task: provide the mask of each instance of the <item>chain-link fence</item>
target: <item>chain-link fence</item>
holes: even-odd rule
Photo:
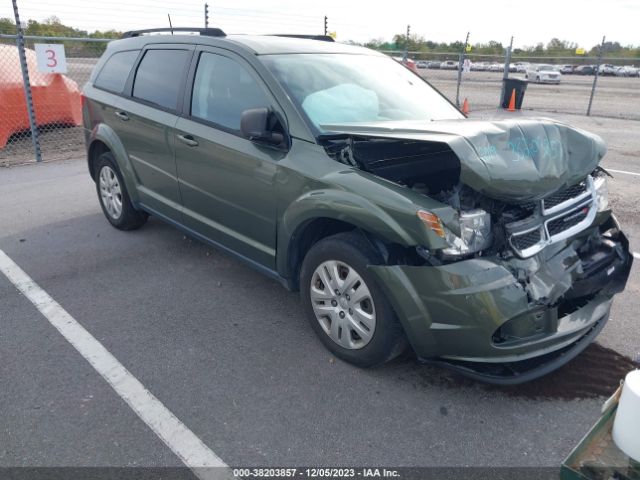
[[[513,55],[509,65],[509,77],[529,80],[522,109],[585,115],[588,109],[598,58],[581,56],[569,57],[528,57]],[[604,57],[600,60],[600,69],[590,115],[640,120],[640,59]],[[461,76],[460,93],[460,104],[466,97],[472,109],[480,110],[497,108],[500,102],[506,55],[488,55],[466,54],[469,63]],[[459,54],[453,53],[423,52],[410,52],[410,56],[416,63],[420,74],[455,103],[458,77]],[[561,72],[559,84],[546,83],[546,78],[538,79],[535,71],[536,65],[549,65]],[[403,51],[387,51],[390,56],[402,57]]]
[[[35,119],[36,133],[42,160],[56,160],[84,156],[84,143],[82,129],[81,88],[88,79],[95,64],[106,47],[107,39],[80,39],[48,37],[24,37],[25,57]],[[24,163],[34,161],[36,148],[30,127],[28,106],[16,35],[0,35],[0,165]],[[64,45],[64,59],[56,58],[55,48],[46,47],[48,65],[66,60],[66,68],[63,73],[49,73],[42,69],[42,61],[39,68],[35,50],[37,45]]]

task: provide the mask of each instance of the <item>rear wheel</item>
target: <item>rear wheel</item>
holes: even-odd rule
[[[389,302],[368,269],[368,265],[381,263],[379,256],[368,242],[360,234],[349,232],[335,235],[322,240],[313,246],[304,259],[300,275],[301,295],[311,326],[325,346],[339,358],[362,367],[370,367],[384,363],[403,352],[407,344],[402,328]]]
[[[101,207],[105,216],[110,223],[115,227],[122,230],[130,230],[139,228],[146,222],[148,215],[135,209],[132,204],[121,174],[112,153],[106,152],[98,157],[96,168],[96,187]]]

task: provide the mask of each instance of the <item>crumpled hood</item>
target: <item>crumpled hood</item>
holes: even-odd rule
[[[606,152],[606,146],[599,136],[547,118],[528,119],[490,121],[473,119],[445,120],[426,122],[376,122],[368,124],[353,124],[321,125],[328,132],[369,137],[403,139],[445,143],[457,155],[461,164],[461,182],[489,197],[506,201],[528,201],[540,198],[548,193],[581,180],[594,170]]]

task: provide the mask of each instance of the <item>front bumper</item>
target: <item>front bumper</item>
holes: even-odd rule
[[[558,84],[560,84],[560,79],[558,78],[541,77],[539,81],[539,83]]]
[[[402,323],[409,340],[419,358],[453,368],[463,373],[495,383],[519,383],[543,375],[569,361],[590,343],[607,321],[614,294],[624,289],[633,260],[625,237],[618,229],[612,216],[599,225],[592,227],[564,243],[548,247],[529,261],[505,261],[498,258],[481,257],[438,266],[383,265],[370,267],[390,299]],[[589,250],[579,246],[590,237],[602,238],[606,245]],[[616,236],[604,239],[601,234],[614,231]]]

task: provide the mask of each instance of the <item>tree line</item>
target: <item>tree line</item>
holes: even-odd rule
[[[464,42],[460,41],[447,43],[428,40],[417,34],[410,35],[407,42],[406,34],[396,34],[390,42],[383,39],[373,39],[361,45],[366,47],[382,51],[404,51],[406,46],[408,51],[422,54],[435,53],[445,53],[458,54],[465,50]],[[554,37],[546,45],[541,42],[536,45],[513,49],[513,54],[518,56],[535,57],[569,57],[574,56],[579,57],[575,51],[580,47],[577,43],[559,39]],[[629,45],[625,46],[615,41],[609,41],[604,43],[604,52],[605,56],[634,59],[640,59],[640,46]],[[504,56],[507,47],[500,42],[491,41],[484,43],[476,43],[471,45],[471,54],[481,55]],[[597,56],[601,45],[595,45],[588,49],[584,48],[585,56]]]
[[[396,34],[390,42],[380,38],[363,43],[349,42],[382,51],[404,51],[406,46],[409,51],[421,54],[438,53],[446,53],[457,54],[463,51],[465,47],[463,41],[449,42],[436,42],[425,39],[422,35],[415,34],[409,35],[408,42],[405,34]],[[29,19],[23,27],[25,35],[94,38],[119,38],[123,32],[112,29],[102,31],[98,30],[91,32],[64,25],[57,16],[52,16],[40,22]],[[513,54],[517,56],[536,57],[580,57],[575,53],[579,45],[569,41],[553,38],[546,45],[541,42],[534,45],[514,49]],[[606,56],[619,58],[640,59],[640,46],[627,45],[623,46],[619,42],[609,41],[604,44],[604,52]],[[504,56],[506,48],[501,42],[491,41],[484,43],[476,43],[471,46],[471,54],[481,55]],[[96,44],[90,46],[69,43],[70,55],[82,55],[84,50],[91,47],[91,53],[105,49],[104,45]],[[15,34],[15,22],[9,18],[0,18],[0,33]],[[597,56],[600,45],[595,45],[585,51],[585,56]]]

